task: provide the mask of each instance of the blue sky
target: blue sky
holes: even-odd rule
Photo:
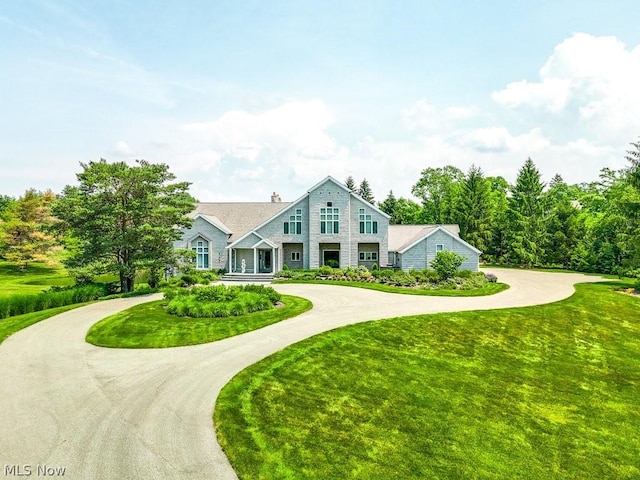
[[[547,181],[558,172],[569,182],[594,181],[601,167],[625,168],[624,151],[640,134],[640,31],[636,26],[640,5],[637,1],[480,2],[378,1],[264,1],[226,2],[204,1],[125,1],[26,0],[6,3],[0,12],[0,193],[19,196],[28,187],[58,191],[74,181],[80,163],[100,159],[132,161],[137,158],[168,163],[179,179],[193,182],[193,193],[201,200],[267,200],[274,189],[286,200],[293,200],[325,176],[367,178],[380,201],[392,188],[397,195],[408,196],[422,169],[453,164],[465,171],[474,162],[489,175],[501,175],[513,182],[520,166],[530,155]]]

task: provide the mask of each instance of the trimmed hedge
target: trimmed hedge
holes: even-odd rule
[[[106,295],[109,292],[107,286],[102,284],[92,284],[78,287],[67,287],[63,288],[55,287],[45,292],[34,295],[14,295],[10,297],[0,298],[0,319],[23,314],[79,303],[95,300]]]

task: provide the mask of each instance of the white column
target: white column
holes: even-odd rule
[[[272,260],[271,262],[272,274],[276,272],[276,262],[277,260],[275,254],[275,248],[273,248],[271,249],[272,253]]]
[[[229,273],[232,273],[233,271],[232,258],[232,248],[229,248],[229,252],[228,257],[229,257],[228,264],[228,269]]]
[[[257,248],[255,248],[253,249],[254,255],[254,259],[253,274],[258,273],[258,254],[257,256],[258,251]]]

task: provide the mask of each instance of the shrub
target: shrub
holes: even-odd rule
[[[327,262],[327,265],[325,265],[321,266],[318,270],[318,274],[322,276],[328,276],[332,274],[333,272],[333,267],[329,266],[328,263],[330,262]]]
[[[220,317],[237,316],[258,311],[270,309],[281,300],[281,295],[272,288],[262,285],[254,285],[250,284],[242,286],[226,286],[222,285],[195,287],[189,290],[185,289],[166,289],[165,298],[170,301],[167,306],[167,312],[176,316],[205,317],[209,318]]]
[[[493,283],[497,282],[497,277],[496,275],[491,273],[486,273],[488,274],[484,274],[484,277],[488,282]]]
[[[339,263],[338,261],[333,259],[330,259],[325,262],[325,266],[328,266],[332,268],[337,268],[339,267]]]
[[[448,280],[454,276],[465,259],[462,255],[452,251],[441,251],[437,253],[435,258],[429,263],[438,274],[440,280]]]
[[[98,299],[106,294],[106,286],[102,284],[89,284],[91,285],[63,287],[53,287],[47,291],[34,295],[14,295],[10,297],[0,298],[0,318],[4,318],[43,310],[51,308],[85,302]]]

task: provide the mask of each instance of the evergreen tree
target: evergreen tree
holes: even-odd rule
[[[375,200],[369,184],[365,177],[361,183],[357,192],[359,196],[369,203],[374,204]]]
[[[490,186],[485,178],[481,169],[473,164],[470,168],[462,186],[460,198],[458,205],[458,222],[460,229],[460,236],[465,240],[477,248],[482,251],[486,251],[488,247],[491,236],[491,219]]]
[[[541,181],[541,176],[532,159],[528,158],[518,174],[515,186],[511,190],[512,195],[509,199],[509,218],[511,227],[510,234],[512,235],[510,245],[512,260],[516,263],[527,266],[540,265],[543,258],[546,229],[544,223],[544,206],[543,193],[544,185]]]
[[[378,205],[381,211],[382,211],[390,216],[390,223],[395,225],[394,217],[397,206],[397,200],[394,195],[392,190],[390,190],[388,196],[383,202],[379,202]]]
[[[77,175],[80,186],[66,186],[60,199],[55,206],[55,212],[79,243],[79,248],[67,261],[68,266],[75,267],[100,266],[107,272],[117,273],[120,277],[121,291],[126,292],[132,291],[137,270],[143,267],[158,271],[174,256],[173,242],[183,236],[180,228],[189,226],[192,222],[186,215],[194,209],[194,199],[189,195],[187,182],[171,183],[175,178],[166,164],[152,164],[140,159],[135,166],[129,166],[124,162],[108,163],[102,158],[100,161],[81,164],[83,171]]]
[[[349,175],[346,180],[345,183],[346,187],[352,192],[356,193],[356,189],[355,182],[352,176],[350,175]]]
[[[490,261],[501,263],[507,262],[510,251],[510,242],[507,194],[509,190],[509,184],[502,176],[496,177],[488,177],[487,180],[490,186],[491,223],[491,235],[489,245],[484,257]]]

